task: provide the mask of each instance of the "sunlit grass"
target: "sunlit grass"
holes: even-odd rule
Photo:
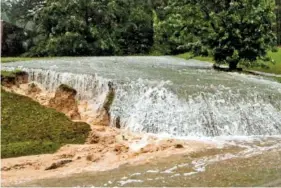
[[[273,60],[274,60],[274,64],[269,62],[267,64],[268,68],[256,67],[250,68],[253,70],[261,71],[264,72],[277,74],[281,74],[281,47],[280,49],[279,47],[277,52],[268,52],[268,56]]]
[[[267,68],[265,67],[257,67],[245,68],[248,70],[254,70],[268,73],[281,74],[281,47],[280,49],[279,47],[277,52],[268,52],[268,56],[274,61],[274,63],[268,62],[262,62],[268,66]],[[193,56],[192,53],[188,52],[186,53],[185,53],[177,55],[175,56],[177,57],[185,59],[194,59],[202,61],[206,61],[212,63],[214,63],[214,61],[212,57],[210,56],[206,57],[200,56]]]
[[[53,57],[1,57],[1,63],[6,63],[10,62],[23,61],[37,60],[44,59],[49,59]]]
[[[185,59],[194,59],[202,61],[206,61],[209,62],[214,63],[214,61],[212,57],[210,56],[195,56],[191,54],[193,53],[188,52],[181,54],[175,56],[177,57]]]

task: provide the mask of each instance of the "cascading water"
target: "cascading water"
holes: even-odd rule
[[[116,90],[116,97],[111,108],[112,118],[121,117],[121,126],[136,132],[146,132],[184,137],[226,136],[231,135],[239,136],[260,135],[281,135],[281,84],[255,76],[232,73],[217,72],[210,69],[210,65],[199,62],[187,61],[178,58],[164,57],[92,57],[90,58],[69,58],[43,61],[43,60],[25,63],[21,62],[9,63],[2,66],[3,69],[13,69],[18,68],[28,72],[30,80],[38,82],[48,91],[54,91],[62,82],[78,90],[78,98],[90,101],[98,106],[102,104],[108,90],[108,82],[112,81]]]

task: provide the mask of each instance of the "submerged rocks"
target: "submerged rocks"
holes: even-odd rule
[[[63,166],[68,163],[72,162],[72,160],[70,159],[63,159],[65,160],[61,160],[51,164],[51,165],[45,168],[45,170],[50,170],[58,168]]]
[[[49,104],[48,106],[57,110],[65,114],[72,119],[79,120],[81,119],[78,109],[77,103],[75,97],[77,93],[78,92],[74,89],[64,84],[63,84],[59,86],[55,93],[55,94],[54,98],[50,99]]]
[[[129,151],[129,147],[123,144],[119,143],[115,144],[117,145],[114,145],[113,151],[117,153],[115,154],[118,154],[125,153]]]
[[[101,159],[101,155],[99,154],[90,154],[86,156],[86,160],[88,161],[95,162],[99,161]]]

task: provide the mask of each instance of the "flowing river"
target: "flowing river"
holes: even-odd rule
[[[237,73],[219,72],[211,69],[211,64],[193,60],[186,60],[170,57],[93,57],[63,58],[25,62],[17,62],[2,64],[2,69],[7,70],[21,69],[29,73],[29,79],[38,83],[48,91],[54,91],[61,84],[68,84],[78,91],[77,98],[90,101],[94,109],[98,109],[103,102],[110,82],[116,90],[116,95],[110,111],[113,123],[115,118],[120,117],[122,128],[135,132],[144,132],[156,134],[160,137],[171,137],[185,139],[211,140],[218,143],[218,150],[209,155],[208,152],[201,156],[192,158],[184,157],[176,157],[167,161],[157,162],[153,165],[145,165],[137,167],[122,167],[115,171],[105,172],[72,177],[70,181],[66,179],[58,181],[49,180],[43,185],[57,186],[65,185],[72,186],[92,185],[97,186],[212,186],[231,186],[237,184],[227,184],[227,182],[236,182],[235,178],[220,184],[215,184],[215,179],[211,174],[215,172],[224,172],[223,166],[242,171],[241,177],[233,172],[228,176],[244,178],[243,173],[248,171],[243,170],[242,166],[234,168],[232,164],[248,164],[246,159],[251,158],[255,165],[273,159],[273,163],[268,163],[267,173],[256,174],[257,179],[265,178],[266,180],[259,182],[255,181],[236,185],[265,185],[270,181],[278,181],[281,176],[281,161],[280,157],[281,145],[281,84],[263,77]],[[214,179],[211,184],[206,181],[198,182],[200,178],[199,174],[204,171],[207,179]],[[247,169],[254,174],[256,168],[250,165]],[[224,164],[225,159],[234,160],[231,164]],[[259,159],[254,156],[264,153]],[[55,183],[60,181],[66,184]],[[265,169],[261,164],[261,169]]]

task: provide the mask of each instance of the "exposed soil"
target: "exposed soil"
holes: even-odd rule
[[[54,93],[48,93],[38,85],[34,83],[22,83],[24,84],[14,85],[7,87],[2,87],[7,91],[27,96],[45,106],[51,107],[68,115],[69,117],[77,120],[78,113],[80,121],[88,122],[91,126],[92,130],[85,144],[81,145],[66,145],[61,148],[54,154],[47,154],[28,156],[13,158],[2,159],[2,165],[1,169],[2,175],[2,186],[8,186],[13,184],[54,177],[62,177],[67,175],[89,171],[102,171],[112,169],[124,164],[141,164],[146,163],[153,159],[167,157],[176,154],[191,154],[215,147],[213,144],[196,141],[184,141],[172,139],[159,139],[152,135],[131,133],[131,132],[109,126],[109,119],[110,115],[106,109],[96,112],[93,111],[87,101],[76,101],[75,96],[76,92],[68,88],[60,88]]]
[[[28,82],[28,74],[26,72],[22,71],[16,71],[18,72],[14,72],[9,75],[1,75],[1,85],[2,85],[6,87],[10,87],[15,86],[13,85],[19,86],[19,84],[29,83]]]
[[[46,154],[13,158],[2,159],[2,186],[7,186],[12,184],[25,182],[28,181],[53,177],[61,177],[72,174],[84,172],[102,171],[112,169],[124,164],[144,164],[156,158],[162,158],[177,154],[191,154],[214,147],[211,144],[193,141],[183,141],[167,139],[158,139],[152,136],[132,134],[128,132],[110,127],[98,126],[93,126],[92,134],[88,139],[88,144],[78,145],[66,145],[61,148],[55,154]],[[60,165],[62,160],[68,160],[67,163]]]
[[[78,105],[77,105],[75,97],[77,93],[76,90],[72,89],[65,85],[60,85],[57,89],[54,97],[50,99],[48,106],[55,109],[60,112],[64,113],[65,114],[69,117],[74,120],[80,120],[81,118],[80,114],[78,110]]]

